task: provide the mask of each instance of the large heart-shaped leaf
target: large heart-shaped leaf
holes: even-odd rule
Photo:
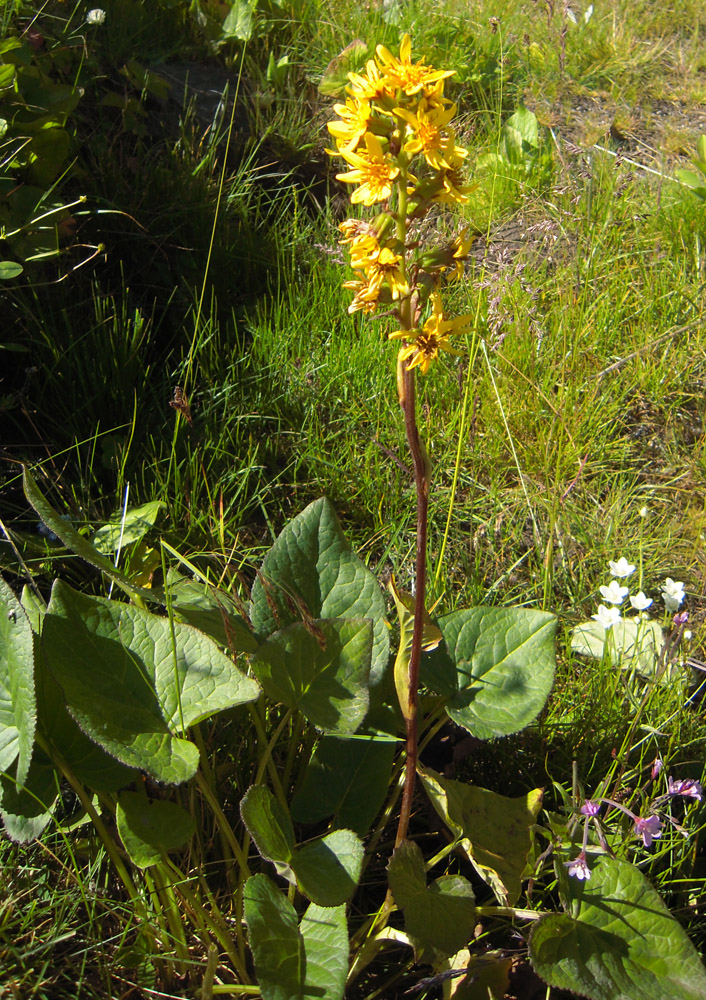
[[[8,585],[0,577],[0,771],[6,771],[17,760],[15,779],[20,787],[27,777],[31,759],[36,721],[36,710],[34,686],[34,636],[30,621],[20,602]]]
[[[93,791],[113,793],[126,786],[139,777],[139,772],[127,766],[106,752],[86,735],[66,709],[63,692],[48,670],[42,657],[38,657],[37,666],[36,688],[38,717],[38,728],[47,744],[56,752],[73,776]]]
[[[245,919],[259,987],[264,1000],[342,1000],[348,966],[349,947],[344,906],[325,908],[310,903],[298,927],[296,911],[287,898],[265,874],[258,874],[247,880],[243,894]]]
[[[546,703],[553,682],[554,670],[554,637],[557,625],[556,616],[523,608],[478,607],[451,613],[438,621],[447,647],[439,648],[422,659],[421,680],[431,689],[448,698],[447,711],[451,718],[478,738],[486,739],[519,731],[534,720]]]
[[[572,991],[594,1000],[700,1000],[706,997],[706,972],[696,950],[655,889],[634,865],[604,855],[593,864],[590,880],[569,879],[571,914],[551,914],[541,918],[533,928],[530,939],[530,959],[536,971],[551,986]]]
[[[198,764],[198,751],[194,745],[175,734],[220,710],[256,699],[260,691],[255,681],[244,676],[210,639],[189,626],[170,621],[130,605],[80,594],[58,580],[54,586],[42,631],[42,654],[51,672],[63,690],[68,709],[89,737],[128,766],[141,768],[162,781],[179,783],[192,777]]]
[[[419,766],[419,771],[426,791],[436,811],[459,841],[459,846],[463,849],[478,872],[489,883],[502,905],[515,905],[521,890],[521,881],[531,846],[530,831],[541,808],[542,790],[536,789],[521,798],[509,798],[486,789],[442,777],[433,770]]]
[[[39,489],[29,470],[25,467],[23,473],[23,486],[26,497],[43,522],[60,540],[64,545],[103,573],[129,595],[139,595],[144,601],[164,603],[164,594],[156,588],[150,589],[137,586],[124,574],[115,568],[112,562],[92,545],[66,520],[52,507]]]
[[[279,873],[293,883],[297,881],[302,892],[320,906],[337,906],[350,899],[358,884],[363,862],[363,844],[351,830],[337,830],[300,847],[295,847],[294,829],[288,812],[265,785],[255,785],[250,787],[241,801],[241,816],[260,854],[273,863]]]
[[[357,887],[361,874],[364,850],[360,840],[351,830],[336,830],[323,837],[300,847],[295,851],[291,864],[302,892],[316,904],[326,907],[338,906],[351,898]]]
[[[261,644],[250,665],[269,699],[299,710],[316,728],[335,733],[354,733],[362,722],[368,707],[368,681],[373,635],[371,622],[367,619],[335,619],[292,624]]]
[[[293,799],[291,805],[292,816],[299,823],[314,823],[332,815],[335,827],[351,829],[361,837],[366,834],[383,804],[388,791],[391,772],[397,745],[395,741],[370,738],[345,738],[325,736],[319,741],[307,768],[302,786]]]
[[[274,863],[279,873],[293,881],[289,864],[293,856],[295,845],[294,829],[289,814],[268,788],[263,785],[253,785],[247,790],[240,803],[241,817],[260,854],[267,860]]]
[[[389,882],[396,903],[404,914],[406,931],[413,944],[418,958],[424,955],[429,959],[453,955],[471,940],[475,924],[475,897],[470,883],[462,876],[442,876],[428,887],[423,855],[417,844],[406,841],[396,849],[388,865]]]
[[[323,498],[312,503],[285,527],[266,556],[252,591],[251,620],[256,631],[267,636],[293,622],[312,619],[353,618],[370,618],[373,624],[373,642],[370,685],[378,684],[386,667],[389,655],[389,640],[384,596],[376,578],[351,549],[342,531],[334,510],[327,499]]]
[[[195,831],[195,820],[176,803],[166,800],[149,800],[144,791],[135,792],[123,791],[118,798],[116,817],[118,832],[132,863],[143,869],[161,861],[164,853],[183,847]]]
[[[23,785],[20,787],[15,779],[8,774],[0,775],[0,812],[7,835],[13,840],[22,843],[26,843],[39,837],[42,832],[50,822],[59,790],[58,777],[52,763],[41,750],[36,749]]]
[[[305,912],[300,924],[300,930],[304,943],[306,962],[305,987],[304,997],[321,1000],[342,1000],[344,991],[349,962],[349,946],[345,905],[324,908],[312,902]]]
[[[287,898],[265,874],[257,874],[248,879],[243,890],[244,914],[248,930],[248,942],[253,955],[258,982],[264,1000],[303,1000],[306,964],[303,939],[299,930],[296,912]]]

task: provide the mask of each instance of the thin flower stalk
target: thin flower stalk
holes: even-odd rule
[[[442,283],[460,274],[471,243],[465,233],[441,248],[422,247],[409,236],[412,222],[423,217],[434,203],[464,203],[469,190],[463,174],[468,151],[458,144],[451,123],[456,107],[444,94],[444,84],[454,71],[429,66],[424,59],[413,60],[411,38],[403,36],[397,56],[381,45],[362,73],[350,73],[345,102],[333,106],[338,117],[327,126],[337,148],[328,152],[343,159],[349,169],[337,175],[339,181],[352,186],[351,203],[378,212],[371,223],[349,218],[340,227],[356,277],[343,284],[354,293],[347,311],[373,315],[381,304],[389,308],[396,324],[387,338],[400,341],[397,354],[397,386],[414,473],[416,496],[416,537],[414,626],[406,680],[398,692],[406,727],[405,781],[396,840],[398,846],[407,836],[416,774],[418,691],[425,607],[428,504],[431,482],[430,462],[416,422],[415,371],[425,376],[443,354],[458,353],[449,339],[468,330],[470,316],[448,319],[443,308]]]

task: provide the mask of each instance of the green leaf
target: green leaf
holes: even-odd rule
[[[17,760],[16,779],[19,786],[24,784],[30,766],[36,722],[36,709],[34,683],[34,636],[30,621],[19,600],[0,576],[0,771],[6,771]]]
[[[152,602],[164,603],[164,595],[160,590],[143,588],[133,585],[128,577],[117,570],[112,563],[88,542],[59,514],[51,506],[41,492],[26,465],[23,472],[23,485],[26,498],[45,524],[61,541],[64,545],[91,565],[100,570],[130,596],[138,596],[145,600]]]
[[[704,175],[687,169],[680,168],[676,170],[676,177],[681,183],[691,188],[696,195],[702,199],[706,199],[706,179]]]
[[[530,832],[541,807],[542,789],[536,789],[519,798],[509,798],[485,789],[442,777],[431,769],[420,766],[419,771],[425,788],[436,811],[459,841],[459,845],[466,854],[478,873],[491,887],[502,905],[514,905],[520,896],[522,878],[531,846]]]
[[[149,800],[144,792],[124,791],[119,795],[116,812],[118,833],[132,862],[139,868],[146,868],[161,861],[165,853],[183,847],[195,832],[195,820],[176,803],[165,800]]]
[[[36,749],[24,785],[20,787],[15,779],[7,774],[0,775],[0,811],[7,835],[13,840],[20,843],[26,843],[38,838],[51,820],[58,793],[58,778],[52,763],[41,750]]]
[[[139,541],[154,527],[161,508],[165,506],[164,501],[153,501],[126,511],[124,518],[121,511],[113,517],[107,524],[95,532],[91,540],[93,547],[100,553],[107,556],[115,552],[120,544],[124,548]]]
[[[251,653],[256,651],[259,644],[243,616],[238,613],[234,602],[228,595],[211,586],[183,575],[172,569],[168,572],[167,585],[171,599],[173,612],[186,622],[213,638],[219,645],[238,652]]]
[[[624,668],[634,668],[643,676],[652,678],[656,676],[664,641],[663,628],[655,621],[641,621],[634,618],[617,620],[607,631],[599,622],[594,621],[582,623],[573,629],[571,635],[571,647],[574,652],[601,660],[607,651],[612,665]],[[672,680],[672,674],[666,669],[659,677],[666,684]]]
[[[319,742],[305,772],[303,784],[292,800],[291,810],[294,820],[301,823],[315,823],[332,815],[335,827],[351,829],[361,837],[366,834],[382,806],[387,794],[396,748],[395,741],[364,738],[347,739],[325,735]]]
[[[593,1000],[700,1000],[706,996],[706,972],[696,950],[657,892],[638,869],[626,862],[604,856],[593,863],[590,881],[568,880],[572,895],[569,903],[572,914],[549,914],[535,924],[530,937],[530,959],[537,973],[551,986],[576,992]]]
[[[57,754],[76,778],[93,791],[113,793],[126,786],[140,776],[138,771],[123,764],[108,754],[82,731],[66,709],[63,692],[48,670],[43,657],[38,656],[36,668],[36,687],[38,718],[38,728],[47,743]]]
[[[259,874],[247,879],[243,893],[245,919],[259,987],[264,1000],[342,1000],[348,966],[349,947],[344,906],[325,908],[310,903],[298,928],[296,912],[290,902],[266,875]]]
[[[256,632],[267,636],[293,622],[314,619],[351,618],[372,618],[374,633],[370,685],[379,683],[388,664],[389,652],[389,639],[384,596],[376,578],[349,547],[331,504],[324,498],[312,503],[285,527],[264,559],[260,573],[253,587],[251,619]]]
[[[349,945],[347,929],[345,906],[323,908],[311,902],[300,923],[300,931],[303,939],[306,959],[305,996],[322,1000],[343,1000],[349,961]]]
[[[222,40],[235,39],[241,41],[248,41],[252,38],[254,23],[254,16],[257,6],[258,0],[235,0],[223,23],[222,30]]]
[[[20,601],[25,612],[30,622],[33,631],[37,634],[41,632],[41,626],[46,609],[46,604],[41,596],[37,594],[29,587],[25,584],[20,597]]]
[[[538,122],[534,113],[526,108],[520,107],[508,120],[506,124],[508,128],[515,130],[518,132],[523,142],[535,149],[539,147],[539,137]]]
[[[405,841],[394,852],[388,866],[389,882],[396,904],[404,913],[406,931],[413,944],[416,956],[437,960],[439,955],[448,956],[455,954],[472,939],[475,922],[475,897],[470,883],[462,876],[442,876],[428,887],[423,854],[416,843]]]
[[[367,43],[359,39],[355,39],[344,48],[328,65],[324,71],[318,86],[319,92],[326,96],[335,96],[343,94],[348,83],[348,72],[359,70],[363,65],[368,49]]]
[[[31,183],[44,187],[49,187],[61,171],[69,153],[70,143],[70,137],[67,131],[60,127],[43,128],[33,136],[25,151],[29,153],[29,167],[28,176]]]
[[[125,604],[79,594],[60,581],[56,581],[42,631],[42,653],[51,672],[63,689],[68,709],[88,736],[125,764],[143,769],[162,782],[189,781],[199,764],[196,746],[175,735],[218,711],[256,699],[259,693],[257,683],[243,675],[210,639],[190,627]]]
[[[22,265],[16,262],[4,260],[6,261],[0,261],[0,280],[10,280],[20,275],[24,269]]]
[[[291,866],[296,875],[301,891],[314,902],[325,907],[334,907],[344,903],[351,898],[359,883],[364,853],[362,842],[351,830],[337,830],[296,850],[291,862]]]
[[[294,624],[273,635],[259,647],[251,662],[251,667],[268,697],[299,711],[315,726],[323,730],[339,733],[354,733],[364,719],[368,705],[368,680],[372,642],[372,626],[368,619],[335,619]]]
[[[415,601],[413,595],[397,589],[393,578],[387,586],[394,600],[398,616],[400,635],[393,673],[397,697],[403,716],[408,717],[410,703],[409,680],[409,669],[414,631]],[[442,639],[442,635],[425,610],[423,622],[422,650],[427,652],[437,648]]]
[[[274,863],[279,873],[290,879],[289,863],[294,853],[295,841],[294,829],[288,813],[267,787],[263,785],[253,785],[247,791],[240,802],[240,811],[242,819],[256,846],[263,858]]]
[[[422,683],[448,698],[447,714],[479,739],[485,739],[516,732],[530,724],[544,707],[552,686],[554,674],[554,640],[557,624],[555,615],[522,608],[477,607],[452,613],[439,621],[446,645],[423,658],[421,666]]]
[[[248,940],[253,956],[258,983],[264,1000],[302,1000],[304,995],[305,967],[304,941],[297,924],[297,915],[291,903],[265,874],[258,874],[248,878],[243,891],[244,913],[248,931]]]

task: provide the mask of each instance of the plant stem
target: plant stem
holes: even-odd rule
[[[400,404],[403,410],[407,440],[413,462],[417,504],[414,624],[409,666],[408,705],[404,712],[406,725],[406,747],[405,780],[395,846],[399,846],[406,839],[411,813],[415,783],[418,749],[418,688],[425,606],[428,507],[430,478],[429,460],[419,435],[416,417],[415,382],[414,371],[410,371],[404,363],[398,362],[398,387],[400,391]]]

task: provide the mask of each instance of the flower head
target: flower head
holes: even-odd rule
[[[576,858],[569,862],[565,862],[567,869],[568,875],[575,877],[580,880],[589,880],[591,876],[591,872],[587,864],[585,851],[581,851]]]
[[[628,588],[620,585],[617,580],[612,580],[608,586],[600,586],[599,590],[603,598],[610,603],[617,605],[621,604],[624,598],[628,593]]]
[[[602,804],[589,799],[586,799],[580,808],[580,812],[585,816],[590,817],[596,816],[599,812]]]
[[[327,124],[328,130],[335,139],[340,150],[353,150],[368,131],[370,127],[372,114],[369,100],[363,99],[348,98],[345,104],[334,104],[334,110],[341,120],[335,120]]]
[[[406,33],[401,40],[399,58],[392,55],[387,48],[381,45],[377,45],[376,54],[377,62],[387,79],[397,87],[403,90],[407,96],[411,96],[447,77],[453,75],[455,71],[443,70],[439,71],[430,66],[426,66],[423,59],[416,63],[411,62],[411,37]]]
[[[631,596],[629,598],[631,606],[638,611],[644,611],[653,604],[653,600],[647,597],[641,590],[637,595]]]
[[[635,565],[629,564],[625,557],[621,557],[616,561],[609,561],[609,568],[612,576],[618,578],[625,578],[631,575],[636,569]]]
[[[685,595],[683,582],[677,581],[667,578],[664,582],[663,587],[661,591],[665,606],[667,611],[676,611],[684,600]]]
[[[650,847],[654,839],[661,837],[662,823],[658,816],[653,815],[646,817],[637,817],[634,821],[634,827],[635,835],[642,838],[645,847]]]
[[[607,607],[601,603],[598,609],[598,613],[590,616],[607,630],[618,621],[621,619],[620,610],[616,607]]]
[[[102,25],[106,19],[106,13],[104,9],[96,8],[88,11],[86,18],[87,25]]]
[[[682,779],[674,780],[669,775],[668,782],[668,794],[671,796],[677,796],[692,797],[698,801],[702,801],[703,790],[700,782],[693,779]]]
[[[470,315],[463,315],[450,320],[444,318],[440,293],[434,292],[431,297],[433,313],[426,321],[421,331],[398,330],[388,335],[392,339],[410,339],[411,343],[401,348],[398,357],[401,362],[408,361],[408,370],[418,366],[423,374],[426,374],[432,362],[438,358],[440,351],[458,353],[449,345],[448,338],[454,334],[465,332],[472,318]]]
[[[355,152],[349,149],[341,149],[340,154],[354,169],[346,173],[336,175],[337,179],[347,183],[360,185],[351,195],[351,201],[369,206],[389,198],[392,191],[392,183],[401,171],[393,158],[384,152],[380,140],[369,131],[365,136],[365,151]]]

